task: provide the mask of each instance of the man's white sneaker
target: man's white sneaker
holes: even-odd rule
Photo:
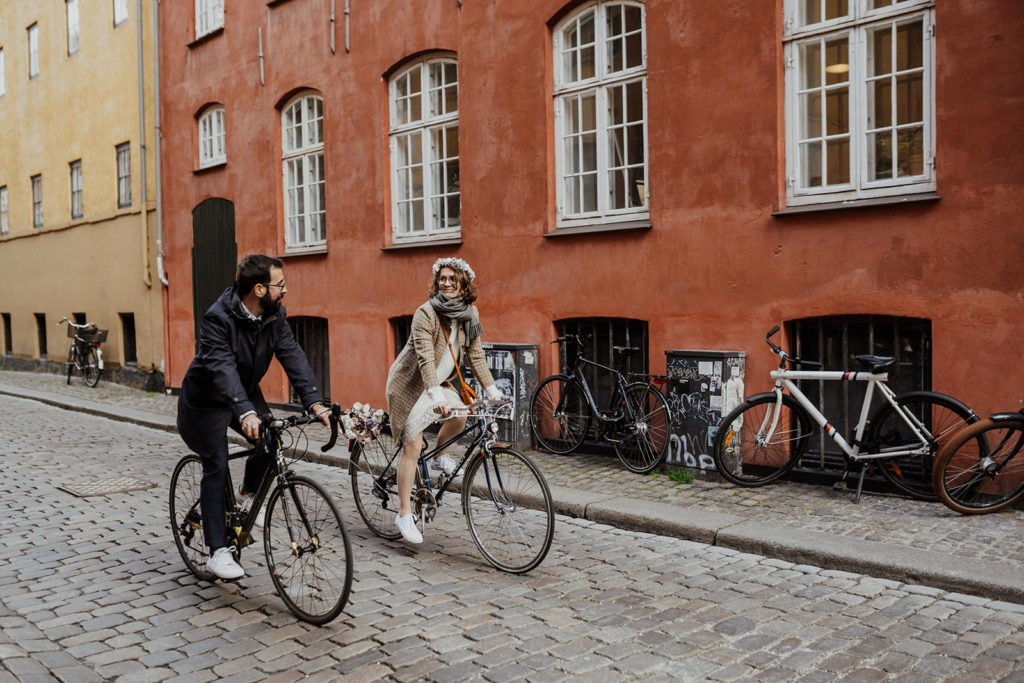
[[[411,513],[404,516],[400,514],[396,516],[395,523],[403,538],[408,542],[414,544],[419,544],[423,542],[423,537],[416,525],[416,517]]]
[[[462,470],[458,468],[458,462],[453,458],[447,454],[443,454],[438,458],[432,461],[432,469],[443,471],[448,477],[453,478],[462,475]]]
[[[243,511],[247,513],[251,508],[255,498],[255,494],[243,492],[243,486],[239,485],[236,491],[236,500]],[[264,505],[257,515],[254,524],[258,527],[263,527],[265,518],[266,508]]]
[[[235,560],[232,553],[234,549],[229,547],[222,547],[214,551],[207,561],[206,566],[207,570],[223,580],[233,580],[238,579],[244,576],[244,571]]]

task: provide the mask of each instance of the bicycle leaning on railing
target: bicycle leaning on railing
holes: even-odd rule
[[[498,420],[511,416],[508,402],[480,399],[463,408],[452,409],[453,415],[467,416],[466,429],[448,441],[429,450],[424,439],[412,495],[412,506],[422,525],[433,521],[448,491],[460,491],[463,512],[472,538],[485,559],[498,569],[517,574],[528,572],[540,564],[549,551],[554,536],[554,505],[548,485],[541,471],[526,455],[497,440]],[[397,469],[403,451],[386,425],[380,433],[364,441],[351,440],[349,471],[357,510],[372,532],[392,541],[401,537],[394,520],[399,510]],[[448,477],[442,473],[436,483],[430,480],[428,462],[464,437],[470,440],[455,472],[465,469],[462,476]]]
[[[1013,505],[1024,498],[1024,409],[1014,412],[997,413],[964,428],[951,438],[938,454],[934,465],[933,482],[939,500],[951,509],[962,514],[983,514],[997,511]]]
[[[95,323],[78,324],[64,317],[56,325],[67,324],[68,337],[73,340],[70,346],[66,363],[67,383],[70,384],[72,372],[77,369],[81,372],[86,386],[95,387],[98,383],[103,367],[102,351],[99,346],[107,339],[108,330],[99,330]]]
[[[861,469],[854,500],[859,503],[865,472],[869,463],[878,466],[884,478],[898,490],[921,500],[935,500],[936,495],[932,485],[932,463],[939,448],[964,426],[979,420],[973,410],[953,397],[930,391],[915,391],[897,395],[887,386],[888,370],[894,366],[896,358],[866,355],[855,357],[869,371],[809,371],[786,368],[802,366],[821,367],[821,363],[793,357],[770,340],[780,327],[774,326],[764,339],[780,360],[779,368],[770,373],[776,384],[771,392],[750,396],[721,420],[714,442],[712,454],[716,467],[725,479],[740,486],[760,486],[780,478],[795,466],[810,443],[812,422],[836,443],[844,457],[844,471],[834,488],[844,491],[851,464],[860,463]],[[797,386],[795,380],[864,381],[867,386],[852,439],[848,442]],[[868,419],[875,390],[884,401]]]
[[[646,379],[633,382],[635,376],[582,357],[583,339],[576,334],[566,334],[551,343],[575,344],[579,354],[566,353],[567,365],[564,372],[545,378],[538,386],[532,397],[530,411],[531,428],[538,445],[552,453],[569,454],[580,446],[594,423],[597,427],[597,437],[612,443],[621,462],[631,471],[641,473],[650,472],[662,463],[667,453],[670,425],[669,406],[664,396],[654,385],[650,375],[635,375]],[[584,366],[592,366],[613,376],[615,384],[609,403],[604,409],[600,408],[583,370]],[[630,354],[640,350],[635,347],[614,346],[613,350],[619,359],[618,366]]]
[[[353,574],[351,545],[343,520],[330,494],[314,479],[292,473],[290,466],[306,448],[293,448],[298,441],[306,439],[303,428],[317,419],[313,416],[289,416],[281,419],[268,415],[262,418],[260,443],[255,447],[228,455],[231,460],[256,455],[264,448],[272,461],[248,510],[236,501],[229,471],[224,491],[228,540],[238,561],[241,549],[253,543],[252,530],[266,500],[262,531],[267,568],[277,592],[286,605],[298,618],[315,625],[325,624],[338,616],[348,600]],[[170,483],[169,511],[173,537],[186,567],[198,578],[213,582],[216,577],[205,568],[208,555],[199,500],[203,464],[196,454],[183,456],[174,468]],[[340,407],[334,403],[330,409],[331,436],[321,451],[332,449],[337,438]],[[283,436],[293,429],[300,430],[291,438],[291,447],[284,446]]]

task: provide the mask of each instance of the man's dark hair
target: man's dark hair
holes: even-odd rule
[[[283,268],[284,264],[280,259],[260,254],[251,254],[242,258],[236,269],[235,283],[239,296],[245,296],[253,289],[256,284],[269,284],[270,267]]]

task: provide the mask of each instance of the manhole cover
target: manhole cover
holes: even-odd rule
[[[56,488],[78,497],[98,496],[142,490],[152,488],[156,484],[128,477],[118,477],[87,482],[78,482],[60,486]]]

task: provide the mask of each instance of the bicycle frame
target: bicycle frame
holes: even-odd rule
[[[622,397],[626,396],[627,383],[623,374],[614,368],[583,358],[579,357],[571,373],[580,385],[593,415],[600,421],[606,423],[613,423],[624,419],[632,421],[635,417],[628,401],[622,400],[624,409],[622,413],[609,415],[600,409],[580,365],[584,363],[614,374],[617,390]],[[608,413],[615,407],[610,405]]]
[[[921,455],[929,452],[929,441],[927,429],[915,416],[902,408],[895,399],[896,395],[887,385],[888,373],[876,373],[849,371],[807,371],[778,369],[771,372],[770,376],[776,380],[773,391],[776,395],[776,409],[767,413],[757,434],[769,442],[777,428],[784,388],[805,409],[810,416],[836,444],[851,461],[858,462],[912,455]],[[868,383],[851,445],[798,387],[794,380],[855,381],[864,381]],[[869,416],[873,394],[876,389],[910,428],[921,445],[917,448],[897,448],[883,449],[877,452],[861,453],[861,446]]]

